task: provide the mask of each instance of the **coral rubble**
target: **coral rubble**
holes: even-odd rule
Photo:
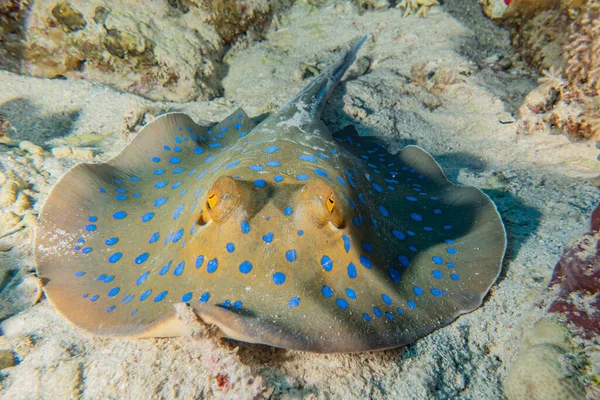
[[[4,54],[9,61],[3,61],[0,66],[14,72],[49,78],[63,77],[84,79],[109,85],[121,90],[139,94],[154,100],[185,101],[213,98],[221,93],[220,81],[223,70],[221,60],[228,45],[248,31],[265,31],[272,15],[273,3],[266,0],[243,1],[239,0],[199,1],[189,0],[173,0],[162,2],[152,2],[141,8],[139,4],[114,0],[98,1],[71,0],[67,2],[36,2],[0,0],[0,60]]]
[[[600,0],[541,1],[537,0],[512,1],[509,6],[501,12],[502,22],[511,30],[514,44],[524,58],[540,71],[543,76],[540,80],[541,85],[527,96],[520,110],[521,118],[518,129],[520,133],[530,133],[551,128],[557,129],[574,138],[599,138],[600,131]],[[487,14],[494,17],[497,9],[492,6],[498,1],[486,0],[483,4]]]

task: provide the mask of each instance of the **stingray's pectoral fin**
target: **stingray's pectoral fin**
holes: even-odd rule
[[[203,323],[216,326],[225,337],[232,339],[249,343],[264,344],[276,347],[298,350],[313,351],[319,351],[318,344],[314,343],[308,338],[298,334],[294,334],[288,331],[281,325],[269,323],[253,316],[239,314],[218,306],[214,306],[206,303],[199,303],[191,306]]]

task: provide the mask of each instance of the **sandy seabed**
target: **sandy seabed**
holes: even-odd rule
[[[73,327],[45,300],[0,322],[0,348],[13,350],[18,364],[0,371],[0,399],[116,398],[123,399],[162,398],[364,398],[503,399],[502,384],[515,357],[521,334],[543,316],[552,298],[546,287],[567,240],[587,229],[588,217],[600,196],[591,180],[600,174],[597,150],[591,142],[572,142],[563,135],[516,135],[516,112],[528,92],[536,86],[537,76],[513,52],[507,32],[486,20],[476,2],[455,0],[432,9],[427,18],[402,17],[402,11],[394,9],[360,13],[348,3],[329,3],[317,9],[301,1],[286,12],[264,41],[233,50],[227,58],[229,70],[223,81],[224,97],[212,101],[181,104],[155,102],[81,81],[36,79],[0,71],[0,110],[17,130],[14,139],[40,145],[46,151],[59,146],[86,150],[61,158],[48,153],[38,154],[10,145],[0,146],[0,176],[19,180],[37,213],[55,182],[71,167],[91,154],[94,162],[103,162],[120,152],[134,134],[124,134],[139,116],[173,110],[183,111],[197,120],[218,121],[240,105],[252,116],[278,110],[304,85],[302,63],[320,68],[337,59],[340,48],[363,34],[371,34],[346,82],[335,91],[323,116],[332,131],[352,122],[361,134],[382,136],[393,152],[407,144],[417,144],[433,154],[452,182],[480,187],[496,204],[508,230],[509,246],[501,275],[482,307],[404,348],[372,353],[319,355],[227,341],[187,338],[132,340],[97,338]],[[33,271],[32,225],[26,225],[0,240],[9,251],[0,252],[0,270]],[[410,70],[415,65],[435,73],[443,70],[448,79],[417,82]],[[511,68],[497,68],[506,59],[513,60]]]

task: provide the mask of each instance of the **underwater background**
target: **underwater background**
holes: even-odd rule
[[[600,133],[600,2],[596,0],[389,0],[332,1],[328,0],[210,0],[94,1],[0,0],[0,399],[128,398],[443,399],[600,399],[600,273],[598,191],[600,168],[596,144]],[[119,154],[143,126],[165,112],[183,112],[202,125],[220,122],[241,106],[251,118],[276,113],[313,77],[337,60],[351,41],[369,35],[352,67],[327,103],[321,118],[332,132],[354,124],[359,135],[377,137],[393,155],[412,143],[432,154],[451,182],[480,188],[496,205],[508,234],[508,246],[500,275],[479,308],[407,346],[381,352],[316,354],[201,336],[134,340],[96,337],[68,323],[45,298],[36,271],[33,243],[38,215],[54,184],[75,164],[105,162]]]

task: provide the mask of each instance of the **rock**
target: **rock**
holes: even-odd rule
[[[39,155],[43,154],[44,151],[42,147],[35,144],[29,141],[23,141],[19,143],[19,147],[20,149],[29,153],[33,155]]]
[[[94,155],[91,149],[81,148],[71,148],[72,152],[73,158],[80,159],[90,160],[94,158]]]
[[[520,347],[518,356],[511,366],[504,387],[506,397],[510,400],[541,399],[550,400],[574,400],[586,398],[584,387],[580,380],[580,375],[571,360],[572,346],[569,341],[567,332],[562,326],[553,320],[547,319],[542,319],[531,329],[525,333]]]
[[[4,52],[0,48],[0,59],[5,54],[10,59],[0,63],[13,72],[48,78],[64,77],[102,83],[124,91],[135,93],[154,100],[183,102],[216,97],[221,93],[220,79],[224,71],[221,60],[226,50],[225,46],[247,32],[263,32],[270,21],[274,5],[266,0],[248,2],[240,0],[222,0],[207,2],[185,1],[166,1],[152,2],[142,8],[135,1],[99,1],[71,0],[67,2],[16,2],[30,3],[27,18],[18,19],[20,39],[14,41],[19,51]],[[0,22],[2,17],[2,6],[0,2]]]
[[[15,356],[12,350],[4,349],[0,349],[0,370],[11,367],[17,365],[17,361]]]
[[[64,146],[60,146],[58,147],[52,148],[51,152],[54,157],[57,158],[66,158],[72,156],[72,151],[70,147]]]

